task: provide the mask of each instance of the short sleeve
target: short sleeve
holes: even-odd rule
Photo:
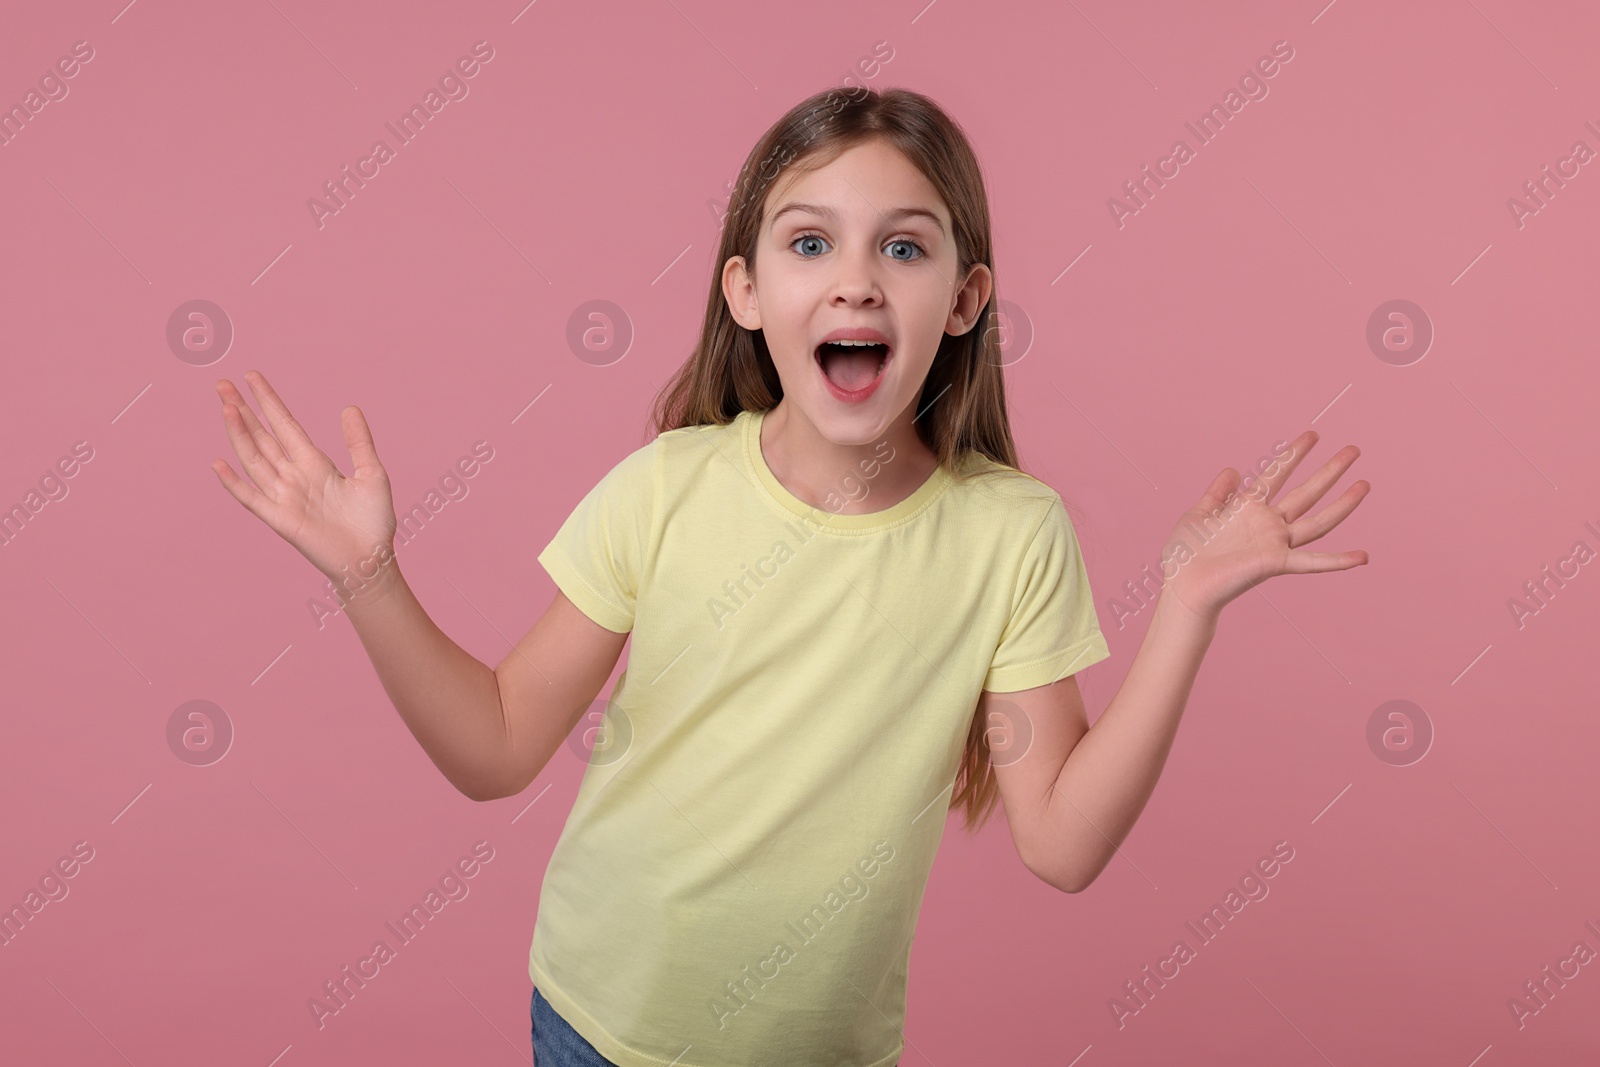
[[[1098,623],[1087,574],[1072,525],[1058,495],[1025,551],[1015,581],[1011,614],[1003,630],[982,688],[990,692],[1011,692],[1051,684],[1111,655]]]
[[[568,599],[593,621],[612,632],[627,633],[632,629],[640,579],[647,555],[654,510],[657,447],[652,442],[627,456],[602,478],[576,506],[537,559]]]

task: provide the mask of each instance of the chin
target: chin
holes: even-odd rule
[[[889,404],[871,404],[844,408],[830,396],[822,396],[806,406],[805,414],[823,437],[831,443],[840,446],[870,446],[883,439],[893,421],[891,410],[898,411]]]

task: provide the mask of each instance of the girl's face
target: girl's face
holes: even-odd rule
[[[836,445],[865,445],[889,436],[904,439],[918,413],[914,407],[943,334],[961,335],[971,329],[991,293],[991,274],[982,263],[957,278],[957,253],[949,212],[934,186],[899,150],[879,138],[846,150],[826,166],[807,172],[792,171],[767,194],[752,275],[743,257],[730,257],[723,270],[723,290],[735,320],[748,329],[762,331],[784,389],[783,403]],[[835,351],[822,343],[840,332],[869,334],[883,346]]]

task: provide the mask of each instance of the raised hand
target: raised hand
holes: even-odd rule
[[[259,371],[244,374],[272,430],[263,427],[232,382],[225,378],[216,383],[228,436],[250,481],[239,478],[225,460],[216,460],[210,466],[233,497],[297,549],[342,592],[373,578],[390,562],[396,522],[389,479],[376,454],[371,434],[360,409],[349,405],[340,413],[344,437],[353,465],[353,476],[346,478],[325,453],[318,449]]]
[[[1309,429],[1290,442],[1291,455],[1274,463],[1241,493],[1241,474],[1230,466],[1219,473],[1198,503],[1181,519],[1163,550],[1163,573],[1178,572],[1162,587],[1199,618],[1214,620],[1226,604],[1258,583],[1277,575],[1345,570],[1369,562],[1364,549],[1336,553],[1296,551],[1297,547],[1319,539],[1345,519],[1370,491],[1370,482],[1356,481],[1334,502],[1310,518],[1301,518],[1359,457],[1359,449],[1348,445],[1277,502],[1272,499],[1320,437]]]

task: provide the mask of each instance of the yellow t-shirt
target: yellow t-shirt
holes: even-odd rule
[[[842,476],[825,509],[807,505],[780,484],[759,450],[760,412],[742,412],[731,424],[671,430],[625,457],[584,497],[537,559],[578,609],[609,630],[631,633],[631,649],[597,744],[545,874],[530,954],[530,976],[547,1001],[604,1056],[623,1067],[890,1067],[902,1053],[910,944],[980,689],[1004,693],[1048,684],[1108,657],[1077,542],[1060,497],[1044,483],[973,453],[963,469],[1001,472],[961,482],[942,466],[905,500],[872,514],[838,514],[833,510],[864,493],[895,455],[889,444]]]

